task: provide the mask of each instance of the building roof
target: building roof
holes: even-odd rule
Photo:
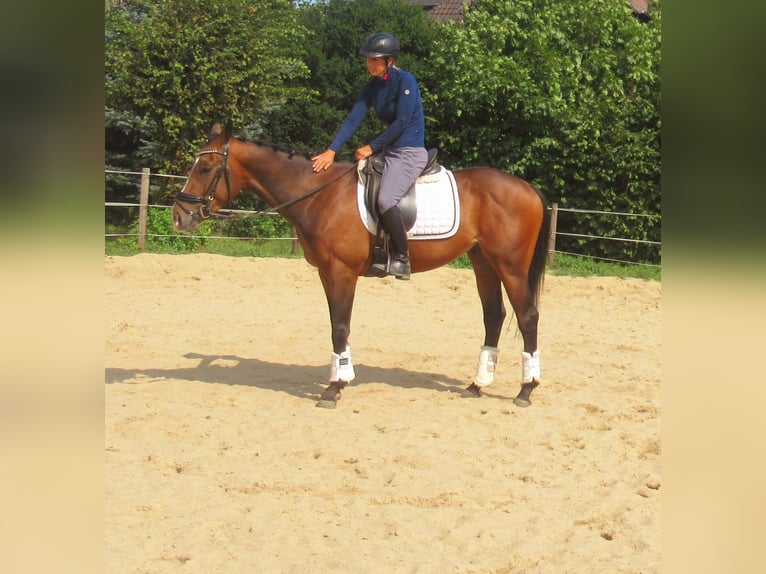
[[[639,13],[639,14],[648,12],[649,5],[651,0],[629,0],[634,12]]]
[[[458,20],[463,18],[463,6],[472,4],[474,0],[409,0],[411,4],[422,6],[427,12],[427,16],[432,19],[439,22],[443,22],[447,20]]]
[[[629,0],[634,14],[639,20],[643,22],[647,22],[651,19],[651,15],[649,11],[649,6],[652,0]]]

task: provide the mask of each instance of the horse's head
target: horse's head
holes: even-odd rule
[[[232,134],[232,124],[230,120],[223,132],[220,123],[215,123],[212,127],[207,144],[198,152],[183,188],[175,197],[172,213],[173,226],[177,231],[192,232],[198,228],[202,220],[211,217],[211,214],[223,207],[232,199],[231,177],[228,163],[229,145]]]

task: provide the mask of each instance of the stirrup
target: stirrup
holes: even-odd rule
[[[391,257],[388,253],[386,261],[377,261],[372,264],[366,276],[382,278],[393,274],[397,279],[406,280],[410,279],[411,270],[409,258],[402,260]]]
[[[388,269],[388,264],[385,262],[377,262],[372,264],[368,273],[368,276],[379,277],[384,277],[389,274]]]

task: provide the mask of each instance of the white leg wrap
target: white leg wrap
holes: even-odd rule
[[[533,382],[534,379],[540,382],[541,378],[540,353],[539,349],[531,354],[527,352],[522,352],[522,384],[524,383]]]
[[[496,347],[486,346],[482,346],[477,367],[477,371],[474,377],[474,382],[479,386],[488,386],[493,382],[495,370],[498,358],[498,350]]]
[[[351,356],[350,346],[347,345],[346,350],[340,354],[331,353],[330,382],[343,381],[350,382],[355,378],[355,374]]]

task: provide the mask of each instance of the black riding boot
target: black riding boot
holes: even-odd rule
[[[389,272],[398,279],[409,280],[411,271],[409,258],[407,234],[399,207],[396,206],[381,214],[381,219],[383,224],[390,236],[393,249]]]

